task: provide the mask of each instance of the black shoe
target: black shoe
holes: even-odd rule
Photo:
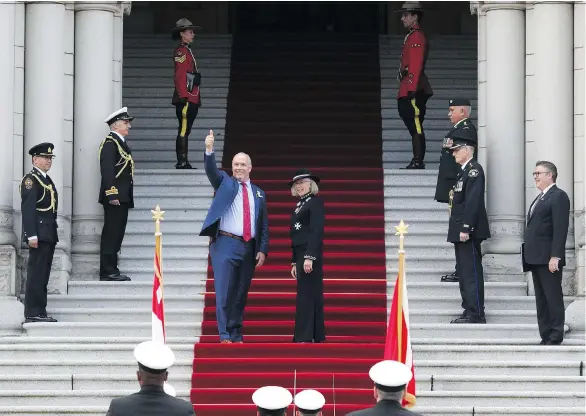
[[[175,164],[175,168],[178,169],[193,169],[191,164],[187,161],[186,160],[184,161],[179,161]]]
[[[41,314],[31,317],[25,317],[25,323],[45,322],[57,322],[57,320],[53,318],[43,314]]]
[[[450,323],[459,324],[486,324],[486,320],[485,317],[475,318],[468,316],[462,316],[460,317],[455,319],[450,322]]]
[[[564,340],[547,340],[545,343],[545,345],[561,345],[563,341]]]
[[[442,275],[440,281],[443,282],[458,282],[459,280],[459,279],[455,272],[454,273],[447,275]]]
[[[545,340],[540,340],[542,341],[538,344],[541,345],[546,345],[547,343],[547,341]]]
[[[405,169],[425,169],[425,164],[414,159],[414,160],[411,161],[410,164],[405,167]]]
[[[128,276],[117,273],[118,274],[113,274],[105,276],[101,276],[100,279],[100,281],[131,281],[131,280]]]

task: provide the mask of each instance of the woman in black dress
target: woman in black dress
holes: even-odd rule
[[[317,185],[320,180],[317,176],[313,175],[306,169],[299,169],[289,184],[293,196],[299,199],[296,208],[291,217],[290,233],[292,250],[291,269],[291,274],[297,281],[295,326],[293,342],[309,343],[313,342],[317,343],[325,341],[324,305],[323,286],[323,239],[325,218],[324,205],[322,200],[317,194],[319,190]]]

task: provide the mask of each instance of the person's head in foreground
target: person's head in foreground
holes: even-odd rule
[[[277,386],[266,386],[260,388],[253,393],[252,399],[257,408],[257,416],[285,416],[287,408],[292,402],[293,400],[292,394],[285,388]]]
[[[318,194],[319,190],[318,183],[320,182],[320,178],[318,176],[314,175],[307,169],[298,169],[295,173],[293,179],[289,183],[291,190],[292,196],[296,197],[301,198],[308,195],[314,195]]]
[[[309,389],[300,392],[295,395],[294,399],[294,403],[297,408],[296,412],[296,416],[322,416],[322,409],[325,404],[325,397],[319,392],[315,390]]]
[[[456,162],[461,165],[465,164],[468,161],[473,158],[475,149],[474,146],[475,142],[471,139],[465,139],[457,138],[453,140],[452,146],[449,149],[454,157]]]
[[[369,372],[369,376],[374,384],[374,397],[378,402],[383,400],[396,401],[401,404],[405,391],[407,385],[412,377],[412,373],[408,366],[400,362],[389,360],[385,360],[379,362],[372,366]]]
[[[141,387],[149,385],[163,387],[168,377],[168,369],[175,363],[175,356],[172,350],[166,345],[161,342],[153,341],[146,341],[139,344],[134,350],[134,356],[138,364],[137,378]],[[175,393],[168,385],[166,393]]]

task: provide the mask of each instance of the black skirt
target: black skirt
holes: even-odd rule
[[[317,343],[325,341],[325,330],[323,276],[322,258],[320,257],[313,261],[313,270],[309,274],[304,272],[303,266],[305,259],[303,258],[306,246],[293,247],[297,270],[297,284],[295,326],[293,342],[298,342]]]

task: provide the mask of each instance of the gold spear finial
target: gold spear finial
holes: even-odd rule
[[[408,229],[409,225],[405,224],[403,220],[401,220],[399,225],[394,228],[398,231],[394,234],[400,236],[399,249],[399,253],[403,253],[404,251],[404,235],[408,233],[407,229]]]
[[[157,205],[155,210],[150,210],[153,215],[152,219],[156,220],[155,221],[155,235],[160,235],[160,221],[164,220],[163,216],[165,212],[160,210],[160,206],[158,205]]]

